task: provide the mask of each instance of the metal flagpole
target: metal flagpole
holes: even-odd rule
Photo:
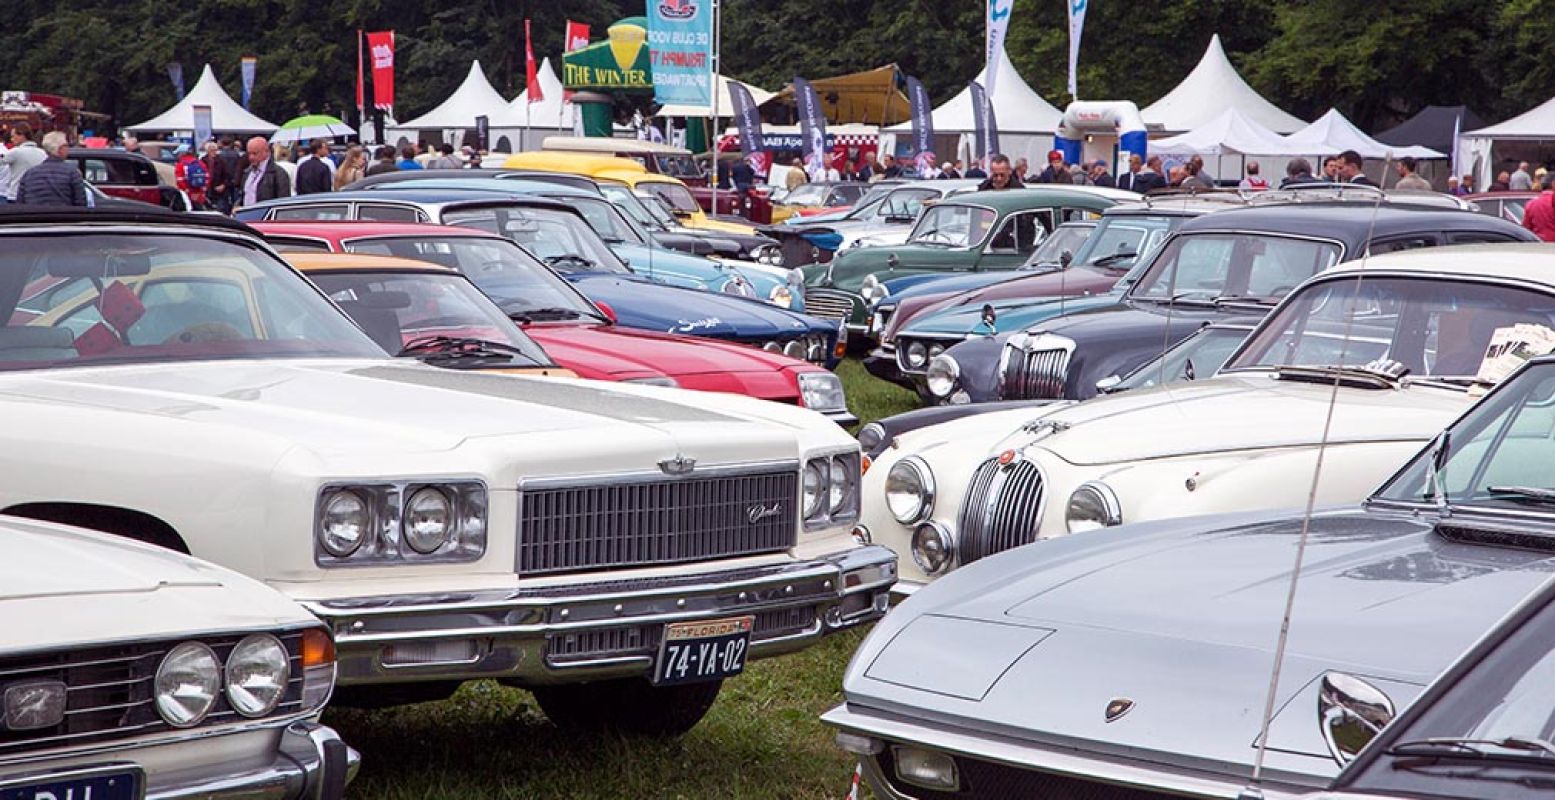
[[[710,213],[715,219],[718,213],[718,167],[720,154],[718,150],[717,124],[719,105],[718,100],[719,88],[718,84],[721,28],[719,0],[713,0],[712,7],[713,20],[712,24],[713,34],[710,85],[710,102],[712,117],[707,133],[707,137],[712,158],[710,166],[711,204]]]

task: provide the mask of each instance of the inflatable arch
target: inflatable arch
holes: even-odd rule
[[[1144,158],[1147,152],[1147,129],[1137,106],[1131,101],[1075,101],[1067,107],[1055,135],[1055,149],[1063,152],[1067,163],[1074,164],[1082,160],[1100,157],[1093,142],[1092,153],[1086,153],[1086,136],[1104,139],[1105,148],[1109,155],[1116,137],[1116,169],[1126,163],[1129,155],[1136,154]]]

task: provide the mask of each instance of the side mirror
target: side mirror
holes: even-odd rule
[[[1096,382],[1097,393],[1106,394],[1113,392],[1122,382],[1122,377],[1115,374],[1101,379]]]
[[[618,324],[618,317],[611,306],[601,301],[595,301],[594,304],[602,314],[606,317],[610,324]]]
[[[1360,678],[1340,672],[1328,672],[1322,678],[1319,689],[1318,710],[1321,733],[1332,756],[1341,765],[1348,763],[1396,716],[1396,710],[1390,698],[1381,690]]]
[[[1061,267],[1065,268],[1069,267],[1072,262],[1074,257],[1072,251],[1066,250],[1061,252],[1060,259],[1059,259]]]
[[[886,263],[888,268],[894,271],[899,265],[899,258],[894,252],[887,255]]]

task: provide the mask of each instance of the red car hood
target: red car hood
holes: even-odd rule
[[[1091,267],[1076,267],[1068,269],[1042,272],[1038,274],[1002,281],[980,288],[959,293],[935,294],[911,297],[901,301],[895,314],[888,323],[881,337],[881,341],[892,341],[899,330],[914,319],[947,308],[1006,299],[1030,297],[1055,297],[1099,294],[1110,291],[1125,272]]]
[[[762,373],[787,379],[783,372],[796,373],[817,369],[808,363],[748,346],[722,342],[702,337],[690,337],[603,325],[542,323],[525,326],[524,330],[544,348],[558,364],[573,370],[582,378],[620,380],[667,375],[688,386],[695,382],[684,379],[700,375],[732,373]]]

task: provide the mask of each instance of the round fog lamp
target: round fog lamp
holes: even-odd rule
[[[915,563],[926,575],[934,576],[947,572],[954,560],[954,541],[949,532],[942,526],[934,522],[925,522],[915,528],[911,543],[912,555]]]
[[[787,342],[783,347],[783,354],[791,358],[802,359],[805,354],[805,350],[803,342],[797,339]]]
[[[154,681],[155,703],[158,712],[165,721],[176,727],[187,727],[199,723],[211,710],[220,691],[222,670],[219,660],[210,647],[200,642],[186,642],[176,646],[164,657],[157,670]]]
[[[403,523],[403,531],[406,542],[414,551],[424,554],[432,553],[445,544],[452,527],[453,514],[452,503],[444,492],[436,488],[426,487],[413,492],[406,504]]]
[[[933,511],[934,489],[932,473],[926,462],[916,456],[910,456],[894,463],[887,474],[884,489],[887,506],[895,519],[905,525],[923,520]]]
[[[340,491],[330,496],[326,501],[322,511],[319,533],[321,546],[333,557],[346,558],[360,548],[367,538],[369,514],[366,502],[358,493],[350,491]]]
[[[934,397],[943,400],[949,397],[957,388],[959,381],[959,365],[954,357],[942,353],[931,360],[926,371],[925,378],[926,387]]]
[[[1122,522],[1121,507],[1113,490],[1104,483],[1093,481],[1081,484],[1070,496],[1066,511],[1067,530],[1071,533],[1085,532],[1118,525]]]
[[[256,634],[247,637],[238,643],[229,655],[225,669],[226,695],[234,710],[247,717],[258,717],[272,712],[285,694],[290,668],[290,657],[279,640],[268,634]]]
[[[768,352],[775,353],[782,353],[783,349],[782,344],[776,341],[768,341],[762,345],[762,349]]]

